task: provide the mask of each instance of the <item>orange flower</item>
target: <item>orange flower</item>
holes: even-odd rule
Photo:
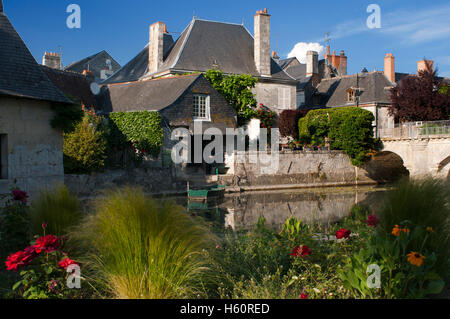
[[[408,262],[412,265],[419,267],[421,266],[424,261],[425,257],[419,253],[415,252],[411,252],[411,253],[407,255],[408,259]]]
[[[398,225],[395,225],[395,226],[392,231],[392,234],[397,237],[400,235],[401,231],[401,230]]]
[[[395,225],[395,226],[392,231],[392,234],[397,237],[402,233],[400,232],[409,233],[410,233],[410,229],[406,228],[400,228],[399,225]]]
[[[432,227],[428,227],[425,229],[429,232],[434,232],[433,228]]]

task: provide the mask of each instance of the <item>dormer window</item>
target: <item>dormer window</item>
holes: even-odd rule
[[[347,102],[355,102],[356,100],[356,90],[352,88],[348,88],[350,89],[347,89],[346,94],[347,92]]]
[[[198,94],[194,96],[193,115],[193,119],[196,120],[206,120],[206,121],[210,120],[210,96],[208,95],[202,95]]]

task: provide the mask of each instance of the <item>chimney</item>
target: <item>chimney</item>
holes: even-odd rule
[[[433,71],[434,69],[434,62],[433,60],[429,60],[423,59],[425,60],[418,61],[417,66],[417,71],[418,75],[421,71],[423,71],[427,70],[427,66],[429,66],[430,70]]]
[[[42,63],[43,65],[51,68],[60,70],[61,68],[61,56],[58,54],[50,52],[51,53],[45,52],[44,56],[43,57],[43,61]]]
[[[267,8],[256,13],[254,17],[254,56],[256,68],[261,76],[271,76],[271,68],[270,45],[270,16],[267,12]]]
[[[2,0],[0,0],[0,13],[3,13],[3,11],[4,13],[3,4]]]
[[[149,52],[149,73],[157,72],[161,65],[163,61],[163,51],[164,33],[166,30],[166,25],[162,22],[156,22],[150,26]]]
[[[312,78],[313,85],[316,86],[319,82],[319,77],[318,56],[318,52],[312,51],[307,51],[306,73],[306,76],[311,76]]]
[[[280,60],[280,58],[275,50],[274,52],[273,50],[272,55],[272,57],[278,64]]]
[[[384,73],[390,82],[395,83],[395,58],[392,53],[387,53],[384,59]]]
[[[339,75],[344,76],[342,75],[347,75],[347,56],[346,56],[344,51],[342,50],[340,53],[339,73]]]

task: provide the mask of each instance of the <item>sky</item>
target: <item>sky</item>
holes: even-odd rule
[[[237,0],[217,1],[194,0],[188,1],[115,0],[3,0],[6,13],[37,61],[41,62],[44,51],[63,52],[63,62],[64,66],[106,49],[123,66],[147,44],[149,36],[149,25],[162,20],[175,37],[184,30],[194,16],[201,19],[243,24],[253,35],[253,17],[256,11],[266,8],[271,16],[271,47],[283,58],[294,55],[302,59],[308,49],[323,50],[325,35],[329,31],[331,49],[338,53],[343,49],[348,57],[348,73],[360,72],[364,67],[370,70],[383,70],[385,53],[393,53],[396,58],[396,72],[413,73],[417,72],[417,61],[425,58],[434,60],[441,76],[450,77],[450,0],[369,0],[314,1],[294,0]],[[70,4],[78,4],[81,9],[81,29],[71,29],[67,27],[66,21],[70,14],[65,11]],[[368,29],[367,20],[373,12],[366,12],[369,4],[377,4],[381,10],[381,28]]]

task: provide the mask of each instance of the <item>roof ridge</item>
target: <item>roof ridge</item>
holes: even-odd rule
[[[166,77],[162,77],[150,79],[137,80],[135,81],[121,82],[105,84],[105,85],[109,87],[110,86],[121,85],[133,83],[139,83],[157,81],[168,80],[173,79],[177,79],[187,77],[196,76],[198,77],[202,75],[202,73],[191,73],[193,74],[173,75],[175,76]]]
[[[199,21],[215,23],[225,24],[237,26],[244,26],[244,24],[240,23],[242,24],[236,23],[226,22],[210,20],[206,19],[194,18],[193,21]]]

